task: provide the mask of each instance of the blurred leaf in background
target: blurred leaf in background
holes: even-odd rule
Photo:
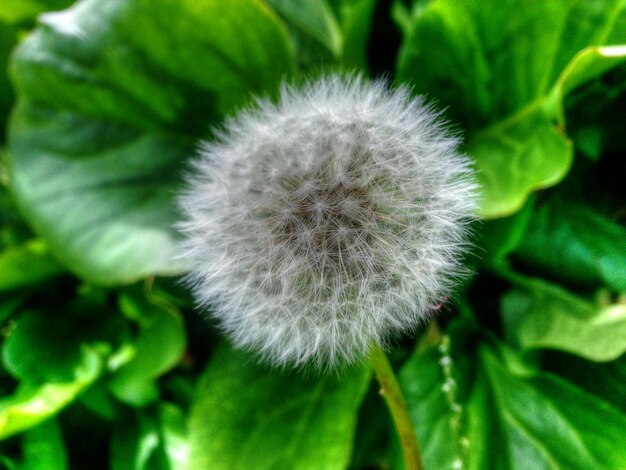
[[[20,45],[12,65],[19,100],[12,119],[10,143],[12,191],[21,209],[37,232],[45,236],[53,251],[72,271],[91,281],[106,284],[135,281],[147,275],[179,273],[183,267],[174,260],[176,236],[171,226],[176,219],[173,195],[198,137],[207,133],[211,124],[249,99],[249,92],[274,93],[281,78],[293,70],[293,53],[285,29],[272,12],[259,2],[235,1],[224,10],[221,2],[115,0],[106,2],[82,1],[61,13],[50,13],[40,17],[41,26]]]

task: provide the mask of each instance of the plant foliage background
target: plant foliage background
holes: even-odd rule
[[[325,377],[261,368],[251,354],[233,351],[195,308],[177,278],[184,268],[171,261],[176,243],[174,197],[197,140],[256,95],[273,96],[282,78],[296,81],[327,71],[356,71],[410,85],[440,107],[465,140],[466,152],[474,159],[482,187],[481,220],[474,228],[477,247],[467,261],[476,273],[432,324],[391,351],[429,469],[626,469],[626,207],[623,195],[626,109],[626,2],[619,0],[556,0],[542,3],[517,0],[227,0],[61,0],[2,0],[0,7],[0,347],[0,468],[15,469],[206,469],[329,469],[402,468],[402,460],[389,419],[366,366]]]

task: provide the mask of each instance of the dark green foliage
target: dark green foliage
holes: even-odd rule
[[[274,97],[283,78],[295,81],[336,70],[386,74],[394,84],[405,83],[437,104],[465,140],[465,151],[474,159],[482,187],[481,220],[473,228],[477,247],[470,261],[476,273],[448,308],[426,328],[398,343],[393,356],[428,469],[626,469],[626,221],[623,190],[626,83],[626,4],[617,0],[500,1],[406,0],[81,0],[60,15],[48,12],[69,7],[71,0],[2,0],[0,12],[0,468],[36,470],[95,469],[281,469],[402,468],[398,442],[366,366],[325,376],[258,367],[255,356],[228,348],[210,322],[193,309],[188,293],[175,277],[185,272],[175,255],[175,195],[199,137],[210,138],[217,125],[257,96]]]

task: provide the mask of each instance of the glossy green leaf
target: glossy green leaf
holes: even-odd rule
[[[560,76],[555,87],[560,94],[560,98],[586,82],[599,76],[617,65],[623,63],[626,57],[626,45],[620,45],[618,46],[610,46],[588,47],[579,52],[572,60]]]
[[[103,370],[102,360],[96,352],[85,349],[81,366],[75,369],[75,376],[73,380],[66,382],[52,382],[39,385],[34,385],[26,383],[17,389],[14,394],[0,399],[0,439],[2,439],[35,426],[53,416],[70,403],[99,377]]]
[[[256,0],[234,0],[226,3],[213,0],[110,0],[83,0],[64,12],[42,15],[39,26],[20,46],[13,60],[13,75],[18,101],[9,132],[12,190],[25,216],[68,268],[94,283],[109,284],[130,282],[148,275],[179,273],[183,266],[174,260],[176,237],[172,224],[177,218],[173,200],[185,162],[193,154],[197,136],[206,134],[214,120],[250,99],[250,93],[272,93],[281,78],[293,69],[293,56],[284,27],[267,7]]]
[[[552,351],[542,354],[543,363],[546,367],[573,383],[605,400],[617,408],[626,413],[626,375],[626,355],[622,355],[617,360],[606,362],[593,362],[574,355],[557,351]]]
[[[64,270],[50,254],[45,244],[40,240],[32,240],[22,245],[9,248],[0,253],[0,292],[20,288],[31,286],[40,282],[44,282],[49,279],[62,273]]]
[[[435,348],[430,348],[413,356],[402,369],[400,376],[410,411],[422,444],[426,468],[467,468],[473,470],[525,470],[566,468],[571,470],[623,468],[626,464],[626,438],[622,430],[626,428],[626,416],[597,397],[587,393],[552,375],[529,370],[509,351],[489,346],[484,342],[477,347],[465,342],[468,338],[453,336],[451,351],[443,354]]]
[[[586,285],[606,284],[618,292],[626,292],[626,229],[622,226],[586,207],[559,200],[555,200],[539,207],[531,219],[528,231],[517,251],[517,257],[526,264],[550,274],[556,278]]]
[[[531,106],[523,113],[492,127],[477,133],[468,141],[468,152],[475,160],[481,192],[481,205],[480,214],[487,218],[496,218],[506,216],[518,211],[533,191],[551,186],[562,180],[569,170],[572,162],[573,154],[572,144],[563,134],[563,130],[557,124],[553,112],[542,106]]]
[[[153,304],[133,296],[125,295],[120,298],[121,310],[128,316],[135,319],[139,325],[139,331],[136,339],[131,345],[133,356],[131,360],[125,364],[112,375],[109,384],[112,391],[121,400],[132,405],[143,405],[156,398],[153,381],[161,375],[171,369],[180,359],[184,351],[186,344],[185,332],[181,314],[172,307]]]
[[[566,351],[596,361],[611,361],[626,352],[626,304],[597,305],[568,292],[560,287],[535,279],[529,279],[524,282],[522,289],[514,289],[504,296],[502,302],[502,312],[507,336],[511,342],[524,349],[550,348]]]
[[[475,161],[483,191],[481,214],[491,219],[516,213],[534,190],[554,185],[566,175],[572,162],[572,147],[564,132],[562,98],[575,87],[601,74],[626,59],[624,47],[605,48],[596,46],[622,40],[616,21],[626,7],[618,0],[591,3],[584,0],[529,3],[518,0],[458,2],[444,0],[431,2],[412,16],[410,25],[405,28],[405,38],[398,65],[398,79],[411,83],[417,92],[426,93],[448,108],[448,115],[468,130],[468,151]]]
[[[215,353],[199,383],[190,419],[191,468],[200,470],[218,468],[241,469],[344,469],[350,460],[358,409],[370,379],[370,371],[363,369],[345,371],[338,376],[332,375],[304,378],[296,374],[288,374],[256,365],[255,357],[223,347]]]
[[[502,424],[503,437],[507,442],[509,450],[508,455],[510,468],[521,469],[549,468],[561,466],[572,470],[593,468],[602,469],[623,468],[626,464],[626,438],[623,431],[626,425],[626,416],[593,395],[587,394],[565,382],[549,375],[526,376],[510,372],[490,350],[484,348],[480,353],[486,379],[489,383],[491,395],[495,401]],[[483,416],[488,412],[483,408],[489,405],[479,397],[475,402],[470,399],[470,406],[481,406]],[[473,468],[487,468],[482,465]]]

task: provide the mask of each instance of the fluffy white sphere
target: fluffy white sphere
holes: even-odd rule
[[[365,356],[373,343],[384,344],[392,337],[409,331],[428,318],[463,271],[458,261],[466,245],[466,227],[475,206],[475,183],[468,159],[457,152],[458,140],[450,134],[436,113],[404,88],[390,90],[384,81],[370,82],[363,79],[331,76],[301,87],[283,86],[278,104],[265,101],[227,121],[214,142],[204,142],[187,178],[188,187],[178,201],[186,219],[178,225],[185,237],[181,251],[189,266],[188,279],[198,303],[207,308],[237,346],[252,349],[277,366],[311,363],[324,368],[352,362]]]

